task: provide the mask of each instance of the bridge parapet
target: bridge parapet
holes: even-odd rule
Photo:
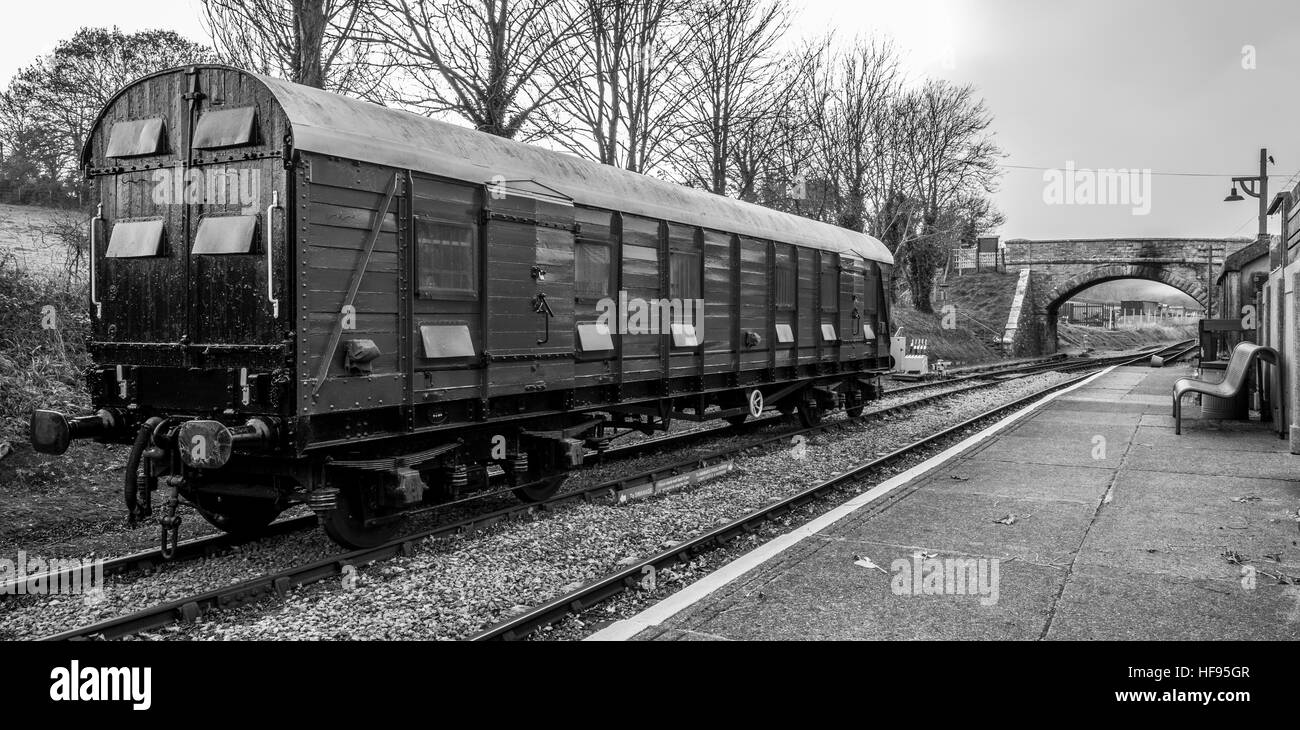
[[[1255,239],[1243,238],[1224,239],[1188,238],[1116,239],[1009,240],[1005,242],[1005,258],[1008,271],[1030,269],[1033,273],[1029,311],[1026,315],[1038,319],[1031,328],[1038,333],[1041,353],[1050,353],[1056,350],[1056,320],[1060,305],[1084,289],[1108,281],[1130,278],[1161,282],[1187,293],[1203,307],[1218,297],[1217,286],[1212,282],[1225,257],[1251,244]],[[1213,250],[1213,266],[1207,254],[1207,250]]]

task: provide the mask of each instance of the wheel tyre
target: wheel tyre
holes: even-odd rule
[[[868,399],[868,391],[864,388],[857,388],[858,405],[847,407],[844,411],[849,418],[857,418],[861,416],[865,410],[865,404]]]
[[[346,548],[355,549],[375,547],[393,539],[403,527],[403,521],[399,519],[369,527],[364,524],[365,518],[359,504],[360,496],[356,490],[344,489],[339,492],[337,507],[324,516],[322,525],[327,535],[336,543]]]
[[[191,503],[205,520],[225,533],[241,537],[254,537],[261,534],[266,527],[277,518],[283,509],[273,500],[221,495],[200,495]]]
[[[820,409],[815,400],[809,399],[799,401],[797,409],[801,425],[805,428],[810,428],[820,423],[822,414]]]
[[[539,481],[513,490],[514,495],[521,501],[527,503],[535,503],[543,501],[555,495],[568,479],[568,474],[560,474],[546,477]]]

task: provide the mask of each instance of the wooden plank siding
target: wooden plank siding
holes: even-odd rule
[[[660,222],[629,215],[623,215],[621,241],[622,289],[619,293],[620,307],[624,291],[628,302],[638,299],[647,302],[660,297],[661,281]],[[624,381],[657,380],[663,376],[662,336],[654,334],[631,332],[617,335],[622,342],[622,371]],[[626,312],[630,320],[633,313]]]
[[[418,241],[412,241],[413,253],[408,279],[412,282],[411,322],[408,337],[411,349],[413,400],[418,403],[481,398],[484,370],[480,358],[450,359],[432,359],[425,357],[421,326],[463,326],[468,329],[474,353],[483,354],[486,345],[483,335],[484,320],[482,296],[486,265],[483,236],[480,224],[481,193],[476,186],[415,175],[412,183],[411,216],[428,220],[468,226],[475,231],[475,243],[479,266],[479,297],[458,299],[439,298],[418,292],[420,279]]]
[[[768,242],[741,236],[739,240],[739,273],[740,328],[742,332],[753,332],[762,338],[756,347],[741,346],[741,370],[768,369],[774,340],[770,318],[769,306],[772,299],[770,295],[772,286],[769,277]]]
[[[706,375],[739,371],[738,344],[735,340],[735,329],[732,318],[736,316],[736,278],[733,273],[733,237],[725,233],[705,229],[703,233],[704,301],[703,353],[704,361],[703,371]]]
[[[669,287],[656,298],[668,300],[670,308],[658,307],[659,329],[663,346],[670,349],[669,371],[670,377],[687,377],[700,375],[701,347],[676,347],[670,328],[674,321],[683,324],[695,324],[695,300],[703,298],[703,280],[701,274],[703,263],[702,243],[695,227],[668,223],[666,228],[669,262]],[[673,277],[679,276],[670,264],[674,256],[683,257],[694,262],[688,268],[692,281],[674,281]],[[679,305],[690,308],[678,311]],[[701,322],[698,329],[703,330],[705,323]]]
[[[95,235],[96,286],[105,314],[95,322],[94,339],[124,342],[217,344],[228,345],[263,345],[276,343],[282,335],[265,297],[267,274],[265,270],[266,210],[275,191],[284,191],[287,181],[280,155],[288,125],[272,93],[259,81],[237,70],[204,67],[194,72],[155,75],[125,88],[105,108],[89,136],[83,161],[90,176],[98,182],[104,218]],[[256,108],[252,143],[219,150],[190,150],[189,130],[207,113],[248,105]],[[192,241],[205,216],[255,215],[254,247],[246,253],[191,255]],[[164,241],[159,256],[108,260],[105,255],[113,228],[121,222],[163,219]],[[163,145],[157,153],[120,158],[106,157],[114,124],[161,118]],[[279,217],[272,221],[277,281],[285,276],[284,223]],[[184,97],[194,89],[201,93],[192,102]],[[215,185],[229,176],[231,184]]]
[[[311,413],[371,407],[356,383],[391,377],[371,395],[420,403],[489,399],[545,391],[655,380],[736,373],[742,383],[763,382],[768,368],[777,367],[777,378],[794,377],[794,367],[872,354],[861,334],[861,322],[876,322],[879,315],[865,299],[881,290],[865,279],[874,266],[846,256],[841,270],[837,254],[612,212],[521,197],[491,200],[480,186],[414,176],[409,190],[383,220],[369,266],[356,296],[357,328],[346,336],[372,339],[382,352],[369,378],[345,374],[341,352],[333,353],[329,379]],[[301,356],[304,372],[315,372],[393,171],[313,156],[311,163],[304,248],[309,275],[303,289],[308,344]],[[407,250],[416,218],[473,226],[479,271],[477,295],[463,299],[412,295],[408,326],[399,292],[406,281],[415,293],[419,290],[418,250]],[[619,309],[610,323],[615,350],[587,357],[577,351],[576,325],[598,320],[602,298],[623,305],[638,298],[648,304],[694,292],[704,303],[699,347],[674,348],[668,319],[658,323],[659,333],[619,333]],[[424,358],[421,325],[459,325],[469,329],[475,357],[440,361]],[[577,286],[576,241],[608,246],[608,282],[603,291],[582,294]],[[774,306],[777,267],[793,268],[793,306]],[[686,288],[673,280],[673,255],[697,257],[696,282]],[[541,292],[555,315],[548,318],[532,310],[534,297]],[[402,394],[403,340],[410,365],[410,393]],[[832,324],[845,344],[822,341],[821,324]],[[796,342],[778,343],[775,324],[789,324]],[[824,309],[821,288],[829,281],[841,286]],[[745,331],[759,335],[757,346],[744,346]],[[533,280],[533,267],[545,270],[544,281]]]
[[[815,257],[817,252],[803,248],[797,248],[795,261],[797,289],[796,311],[794,316],[796,349],[791,350],[789,354],[797,353],[798,365],[806,365],[816,361],[819,334],[816,325],[817,286],[818,282]],[[778,365],[793,363],[788,357],[784,362],[778,358]]]
[[[575,262],[574,325],[596,324],[605,313],[605,320],[616,319],[607,307],[610,303],[617,300],[618,282],[618,245],[615,215],[609,211],[575,206],[574,215],[579,230],[575,238]],[[575,340],[574,386],[579,387],[614,384],[617,380],[615,373],[617,366],[617,322],[609,322],[613,349],[583,354]],[[579,242],[601,251],[608,260],[603,272],[605,285],[597,287],[595,282],[579,282],[577,272],[577,247]]]
[[[364,409],[400,403],[403,377],[399,323],[403,306],[401,288],[404,268],[401,253],[403,186],[380,221],[379,232],[352,305],[355,309],[355,329],[343,329],[338,346],[327,352],[347,298],[349,287],[363,262],[364,248],[395,175],[401,182],[404,177],[396,171],[313,155],[310,159],[310,177],[305,192],[309,202],[301,230],[306,244],[299,247],[309,274],[300,284],[298,323],[306,332],[305,345],[299,355],[302,379],[311,381],[306,391],[310,396],[309,412],[322,413]],[[348,339],[372,340],[380,352],[367,375],[350,374],[344,366],[344,354]],[[317,387],[315,379],[324,357],[330,357],[326,381]],[[357,388],[358,381],[376,384],[373,394]]]

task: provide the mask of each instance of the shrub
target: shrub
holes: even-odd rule
[[[0,440],[27,440],[27,420],[34,408],[48,408],[71,412],[83,411],[89,407],[89,398],[84,386],[84,372],[89,364],[86,342],[89,329],[88,303],[85,282],[75,277],[37,277],[19,266],[12,254],[0,253]]]

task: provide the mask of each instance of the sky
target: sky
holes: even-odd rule
[[[839,38],[874,34],[892,37],[905,55],[905,71],[914,79],[936,77],[975,85],[994,115],[993,129],[1004,154],[1004,173],[994,199],[1008,220],[999,232],[1003,238],[1180,237],[1255,236],[1256,201],[1225,203],[1232,175],[1257,175],[1259,149],[1266,146],[1277,162],[1270,167],[1272,193],[1300,179],[1300,142],[1293,120],[1300,118],[1300,101],[1295,72],[1300,69],[1300,2],[1289,0],[791,0],[797,12],[792,34],[814,36],[833,29]],[[127,31],[162,26],[203,42],[198,0],[46,0],[40,3],[11,3],[0,29],[0,81],[7,82],[14,72],[84,25],[118,25]],[[1134,170],[1126,196],[1089,203],[1077,186],[1088,183],[1087,170]]]

